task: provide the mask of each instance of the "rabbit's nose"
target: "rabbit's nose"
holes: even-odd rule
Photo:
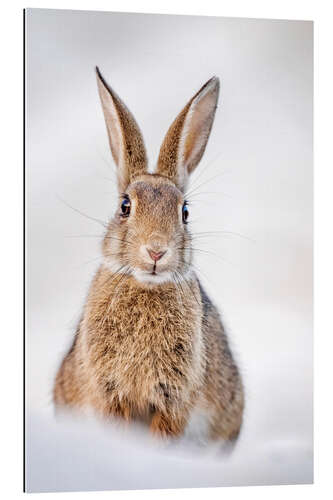
[[[153,249],[147,248],[147,251],[150,256],[152,260],[156,262],[161,259],[166,252],[164,251],[157,252],[152,250]]]

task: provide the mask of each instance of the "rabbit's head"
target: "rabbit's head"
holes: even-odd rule
[[[110,222],[103,243],[104,263],[115,272],[132,275],[138,282],[153,286],[163,282],[183,280],[190,271],[192,258],[190,244],[191,238],[187,226],[189,214],[185,193],[188,178],[201,159],[207,143],[213,122],[219,93],[219,79],[213,76],[192,98],[171,125],[162,144],[155,172],[149,174],[145,147],[140,130],[131,113],[117,95],[108,85],[97,68],[97,81],[106,123],[112,155],[117,167],[119,202],[116,213]]]

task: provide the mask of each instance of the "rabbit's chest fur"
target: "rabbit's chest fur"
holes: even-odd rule
[[[106,391],[111,398],[114,393],[121,398],[125,398],[140,409],[152,405],[161,405],[174,398],[189,398],[192,391],[199,385],[203,370],[204,358],[202,350],[201,325],[202,313],[199,303],[199,292],[196,282],[190,283],[191,289],[187,294],[172,284],[166,284],[152,288],[140,288],[132,282],[132,278],[125,278],[122,283],[113,282],[111,277],[103,286],[100,278],[93,289],[88,305],[87,321],[84,321],[85,343],[94,379],[98,386]]]

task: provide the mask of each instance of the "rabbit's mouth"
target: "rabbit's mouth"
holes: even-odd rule
[[[166,270],[158,271],[155,265],[152,270],[146,271],[139,269],[134,270],[133,275],[136,280],[141,283],[156,285],[163,283],[172,281],[172,273]]]
[[[157,275],[156,268],[156,261],[153,266],[153,270],[152,270],[151,274],[156,276]]]

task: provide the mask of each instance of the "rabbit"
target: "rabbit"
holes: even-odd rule
[[[146,151],[140,130],[130,111],[107,83],[96,66],[97,82],[111,150],[117,169],[119,200],[117,211],[109,223],[102,244],[103,261],[92,281],[72,346],[63,360],[56,377],[54,388],[55,408],[89,409],[106,418],[118,417],[126,421],[142,420],[156,436],[175,438],[184,436],[198,415],[203,416],[206,427],[207,439],[234,442],[239,434],[243,420],[244,394],[242,380],[228,344],[227,337],[218,311],[205,292],[192,267],[191,235],[188,228],[189,210],[185,196],[189,177],[203,156],[213,123],[219,94],[219,78],[213,77],[193,96],[171,125],[162,144],[155,173],[148,173]]]

